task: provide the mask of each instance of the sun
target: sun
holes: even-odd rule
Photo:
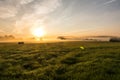
[[[45,34],[45,32],[42,27],[38,27],[33,29],[32,30],[33,37],[34,35],[35,37],[40,38],[44,36]]]

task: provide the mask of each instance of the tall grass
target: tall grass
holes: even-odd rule
[[[29,44],[19,45],[15,43],[2,44],[1,42],[0,47],[0,80],[120,80],[120,43],[99,42],[63,42],[61,43],[49,43],[33,44]],[[82,46],[85,48],[84,50],[79,47]]]

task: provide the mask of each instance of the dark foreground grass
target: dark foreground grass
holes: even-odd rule
[[[33,44],[29,44],[19,45],[15,43],[3,44],[2,42],[0,45],[0,80],[120,80],[120,43],[99,42],[68,42],[62,43],[64,42],[60,43],[51,43]],[[80,49],[81,46],[84,46],[85,48],[84,50]]]

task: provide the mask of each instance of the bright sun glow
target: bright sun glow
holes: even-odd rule
[[[32,31],[32,33],[35,37],[39,37],[39,38],[44,36],[45,33],[44,30],[40,27],[36,28],[35,27]]]

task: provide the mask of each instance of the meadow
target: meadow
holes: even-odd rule
[[[120,43],[118,42],[79,42],[75,41],[77,42],[67,42],[47,43],[28,43],[24,44],[10,43],[0,43],[0,80],[120,80]]]

